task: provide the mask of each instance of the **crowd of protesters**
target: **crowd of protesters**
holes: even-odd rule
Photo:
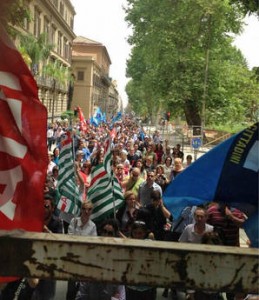
[[[148,134],[131,116],[126,115],[113,124],[102,123],[98,126],[88,124],[86,131],[80,130],[80,123],[71,126],[66,122],[59,122],[49,125],[47,133],[49,160],[46,177],[44,206],[46,211],[45,231],[90,236],[102,235],[123,238],[143,239],[192,243],[217,243],[208,241],[217,240],[219,244],[235,246],[239,246],[239,228],[245,220],[245,215],[238,210],[208,202],[207,207],[185,207],[179,219],[173,221],[173,216],[163,203],[163,194],[169,184],[192,163],[192,155],[185,156],[180,144],[169,145],[167,141],[163,140],[158,130]],[[100,224],[91,221],[92,204],[87,200],[87,194],[91,181],[91,169],[103,161],[105,141],[112,130],[112,170],[121,186],[125,201],[121,207],[116,211],[115,218],[103,220]],[[59,212],[53,208],[58,182],[59,160],[62,138],[67,131],[72,131],[73,137],[73,149],[76,173],[83,200],[80,216],[70,215],[67,219]],[[67,299],[94,299],[97,292],[103,297],[99,299],[156,299],[156,288],[145,286],[130,286],[68,281]],[[26,282],[32,297],[27,299],[55,299],[55,283],[41,280],[33,288]],[[171,299],[223,299],[221,293],[204,293],[186,290],[180,291],[171,289],[170,293]],[[245,299],[246,296],[227,294],[227,299]],[[169,289],[164,289],[164,297],[169,297]],[[210,238],[204,239],[209,234],[214,235]],[[49,284],[49,289],[41,290]],[[26,299],[21,297],[16,299]]]

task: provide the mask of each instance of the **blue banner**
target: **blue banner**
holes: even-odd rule
[[[248,215],[250,221],[244,226],[247,234],[253,245],[259,246],[258,239],[259,233],[257,223],[258,225],[258,170],[259,166],[258,159],[259,150],[258,135],[258,123],[249,127],[220,144],[201,157],[175,178],[166,189],[163,196],[165,204],[176,219],[185,206],[201,205],[211,201],[220,202],[224,202],[230,206],[238,208]],[[253,221],[257,219],[257,222]]]

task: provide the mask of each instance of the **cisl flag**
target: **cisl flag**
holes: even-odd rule
[[[0,24],[0,113],[1,117],[0,128],[0,229],[23,229],[29,231],[42,231],[43,227],[43,192],[46,175],[46,170],[48,162],[47,158],[46,137],[47,113],[46,109],[40,102],[38,98],[38,89],[29,69],[24,62],[20,54],[15,48],[3,29]]]

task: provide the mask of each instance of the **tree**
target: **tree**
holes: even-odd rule
[[[250,14],[254,13],[258,15],[259,17],[259,4],[258,0],[231,0],[231,3],[234,5],[239,5],[243,10],[245,14]]]
[[[6,0],[1,2],[0,17],[0,21],[3,25],[7,27],[9,22],[13,25],[17,25],[19,24],[21,25],[24,20],[24,18],[30,19],[31,17],[26,5],[26,1],[22,0]]]
[[[54,48],[54,45],[50,44],[47,43],[46,33],[41,33],[38,38],[31,34],[22,35],[21,33],[20,38],[20,49],[24,49],[22,50],[29,56],[31,60],[31,64],[30,67],[33,74],[33,75],[37,75],[39,71],[39,63],[41,62],[45,63],[44,62],[49,58],[51,50]]]
[[[127,64],[127,75],[132,78],[132,84],[144,91],[148,90],[149,94],[153,97],[152,102],[144,105],[148,107],[163,105],[163,110],[169,110],[174,114],[184,114],[189,125],[200,125],[203,117],[203,110],[210,112],[220,99],[219,96],[221,87],[218,86],[219,79],[224,76],[225,68],[232,68],[232,63],[247,71],[244,59],[231,44],[232,40],[228,33],[231,32],[238,33],[241,29],[243,14],[240,9],[229,5],[228,1],[216,0],[211,1],[201,0],[172,1],[144,0],[128,0],[127,14],[126,19],[133,28],[133,35],[128,39],[133,47],[132,54]],[[223,59],[231,63],[224,64],[224,69],[220,67]],[[228,93],[228,100],[233,99]],[[142,98],[141,103],[143,104],[146,100]],[[154,15],[154,6],[157,10]],[[227,82],[231,86],[232,82]]]

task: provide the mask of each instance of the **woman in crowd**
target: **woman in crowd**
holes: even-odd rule
[[[136,196],[133,191],[129,191],[124,194],[124,198],[125,200],[124,205],[120,207],[118,211],[117,210],[116,218],[119,222],[120,226],[120,229],[124,235],[129,236],[132,224],[136,219],[137,213],[139,208],[138,203],[136,200]]]
[[[164,169],[164,174],[165,174],[167,179],[170,183],[171,179],[171,177],[173,166],[173,160],[171,156],[169,156],[165,158],[165,161],[163,165],[162,165]]]
[[[54,166],[52,170],[52,176],[53,184],[55,189],[57,188],[58,180],[58,178],[59,170],[57,166]]]
[[[154,151],[157,157],[157,164],[161,164],[162,162],[162,158],[164,153],[163,146],[161,143],[159,143],[155,145],[155,149]]]
[[[142,159],[138,159],[136,162],[135,168],[136,167],[140,169],[140,177],[144,179],[145,181],[147,178],[147,173],[145,169],[145,167],[143,163]]]
[[[124,168],[123,164],[120,163],[118,164],[114,167],[114,173],[124,192],[125,190],[125,189],[122,184],[123,184],[123,183],[128,176],[126,176],[124,169]]]
[[[59,157],[60,151],[58,147],[56,147],[53,151],[53,162],[58,166],[59,161]]]
[[[164,171],[164,167],[162,165],[158,165],[156,168],[156,173],[155,182],[161,186],[163,192],[166,188],[170,181],[168,180]]]
[[[85,161],[84,163],[83,161],[82,168],[80,170],[80,175],[82,176],[84,184],[84,192],[86,195],[91,182],[91,171],[92,167],[90,161]]]

